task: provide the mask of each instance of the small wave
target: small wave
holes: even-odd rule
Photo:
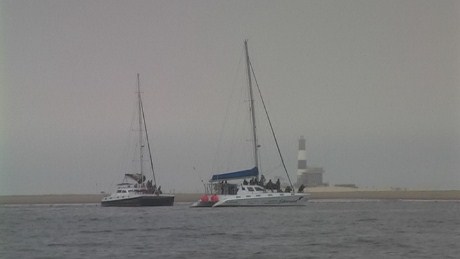
[[[99,247],[106,244],[98,242],[96,242],[92,243],[88,242],[84,243],[67,243],[69,244],[63,243],[51,243],[46,246],[50,247]]]
[[[427,220],[426,223],[440,224],[444,224],[445,222],[441,220],[435,220],[431,219],[433,220]]]
[[[167,226],[163,227],[155,228],[150,228],[147,230],[153,231],[166,230],[170,230],[175,231],[173,230],[188,231],[192,231],[197,229],[197,228],[186,226]]]
[[[357,244],[361,243],[375,245],[379,244],[380,243],[375,240],[363,238],[358,238],[356,241],[356,243],[359,243]]]
[[[132,232],[137,231],[140,229],[134,228],[125,228],[123,229],[118,229],[117,232]]]
[[[88,234],[101,233],[111,233],[114,231],[110,230],[83,230],[78,233]]]
[[[359,219],[356,221],[361,222],[373,222],[379,220],[376,218],[362,218],[364,219]]]
[[[46,245],[49,247],[64,247],[69,246],[67,244],[53,243]]]

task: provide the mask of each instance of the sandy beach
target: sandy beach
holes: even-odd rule
[[[397,199],[406,200],[460,200],[460,190],[434,191],[426,191],[420,190],[422,191],[357,191],[335,192],[311,192],[311,198],[314,199],[378,199],[382,200],[386,199],[399,200]]]
[[[382,200],[387,199],[396,200],[400,199],[415,200],[460,200],[460,190],[431,191],[417,190],[411,191],[335,191],[331,192],[323,191],[316,191],[310,192],[312,200],[331,199],[377,199]],[[26,195],[0,196],[0,204],[4,205],[23,204],[76,204],[99,203],[104,194],[63,194],[61,195]],[[193,202],[199,199],[201,194],[193,193],[177,193],[175,198],[175,202]]]
[[[60,195],[20,195],[4,196],[0,196],[0,204],[6,205],[11,204],[75,204],[99,203],[106,194],[64,194]],[[191,202],[199,199],[200,194],[175,194],[175,202]]]

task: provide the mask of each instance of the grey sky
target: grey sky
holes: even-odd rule
[[[122,1],[2,1],[0,7],[0,194],[91,193],[106,191],[121,179],[125,169],[123,160],[132,158],[124,155],[135,99],[136,73],[140,73],[147,119],[153,143],[158,176],[164,190],[202,191],[200,179],[206,180],[215,168],[217,151],[223,126],[229,99],[244,73],[242,66],[243,40],[248,38],[252,62],[270,112],[291,177],[295,179],[298,136],[306,136],[309,163],[326,169],[325,180],[331,183],[354,183],[360,186],[453,189],[460,189],[460,61],[459,1],[453,1]]]

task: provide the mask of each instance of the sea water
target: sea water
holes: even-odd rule
[[[305,207],[268,208],[189,208],[187,204],[176,204],[172,207],[115,208],[111,207],[101,207],[97,204],[75,205],[40,205],[0,206],[0,258],[224,258],[460,258],[460,202],[456,201],[310,201]]]

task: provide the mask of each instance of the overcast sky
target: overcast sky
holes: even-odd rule
[[[460,189],[460,1],[368,1],[135,1],[44,1],[0,0],[0,195],[23,194],[97,193],[109,190],[122,179],[133,156],[126,153],[135,108],[136,74],[140,72],[147,123],[150,131],[158,180],[164,190],[202,192],[201,180],[207,181],[213,170],[226,170],[218,166],[231,148],[222,139],[223,133],[234,124],[227,120],[230,106],[244,81],[243,41],[248,38],[251,61],[270,113],[290,175],[295,181],[298,137],[304,136],[307,143],[308,164],[325,168],[324,180],[332,184],[354,183],[361,187],[431,189]],[[284,175],[280,168],[267,172],[269,179]],[[268,167],[277,168],[276,161],[262,157]],[[244,165],[235,161],[227,170],[242,169]],[[270,142],[260,149],[270,149]]]

